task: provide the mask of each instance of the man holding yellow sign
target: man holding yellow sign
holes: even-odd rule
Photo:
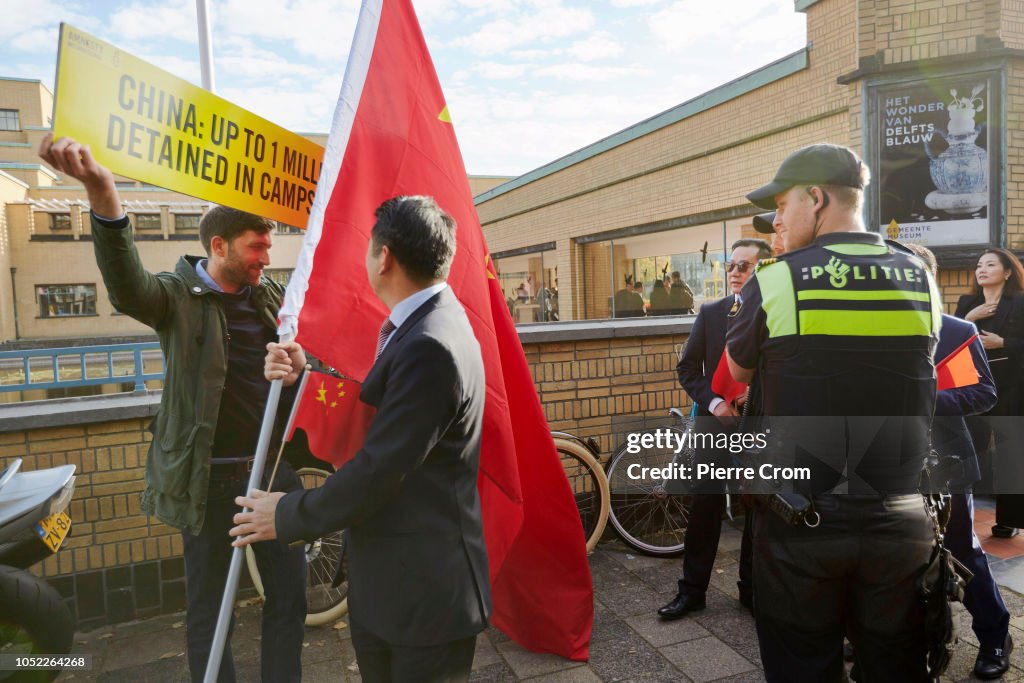
[[[227,207],[214,207],[200,220],[199,235],[208,257],[182,256],[174,272],[153,274],[145,270],[134,244],[130,222],[123,210],[112,172],[95,160],[89,147],[65,137],[54,141],[51,134],[42,140],[39,155],[54,168],[84,184],[90,202],[92,234],[98,264],[114,308],[155,329],[166,359],[166,373],[160,408],[151,426],[153,436],[146,462],[146,484],[141,509],[182,531],[186,569],[188,661],[193,681],[203,681],[232,553],[228,533],[235,512],[234,497],[245,494],[269,387],[262,376],[266,344],[276,340],[276,317],[285,288],[262,275],[269,262],[273,221]],[[289,682],[301,680],[301,656],[306,608],[304,551],[273,541],[252,546],[266,590],[263,618],[262,681]],[[301,484],[288,462],[282,459],[272,487],[279,492],[301,489]],[[233,682],[236,675],[229,647],[225,649],[217,681]],[[294,392],[279,404],[286,416],[294,397]]]

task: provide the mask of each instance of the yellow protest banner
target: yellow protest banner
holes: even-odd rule
[[[69,136],[89,145],[96,159],[115,173],[164,188],[273,219],[295,227],[305,228],[320,171],[324,148],[70,25],[61,23],[53,123],[54,137]]]

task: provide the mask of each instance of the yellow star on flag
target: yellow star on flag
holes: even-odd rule
[[[488,279],[496,279],[496,275],[492,267],[491,257],[488,253],[485,258],[485,268]]]
[[[449,111],[446,104],[441,111],[438,116],[438,120],[447,123],[452,123]]]
[[[336,407],[338,404],[337,400],[328,402],[327,397],[327,390],[325,386],[325,382],[321,380],[320,387],[317,391],[317,396],[315,400],[322,403],[326,406],[332,408]],[[335,387],[336,391],[336,398],[339,399],[344,397],[347,393],[343,390],[344,382],[338,382]]]

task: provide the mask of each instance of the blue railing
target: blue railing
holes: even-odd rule
[[[158,342],[124,344],[37,349],[0,352],[0,392],[6,392],[132,383],[136,392],[146,392],[145,381],[164,379],[164,363]],[[159,365],[159,371],[151,370],[154,365]],[[146,371],[147,362],[151,371]]]

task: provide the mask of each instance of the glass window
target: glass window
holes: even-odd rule
[[[294,269],[272,269],[266,268],[263,272],[268,278],[282,285],[287,286],[291,275],[294,271]]]
[[[581,245],[580,273],[582,310],[576,316],[581,319],[619,318],[685,314],[697,311],[703,303],[723,297],[726,292],[724,264],[727,246],[741,237],[741,226],[746,221],[742,220],[691,227]]]
[[[0,109],[0,130],[5,131],[20,131],[21,129],[20,125],[19,110],[5,109]]]
[[[69,285],[36,285],[36,295],[40,318],[66,317],[96,315],[96,284],[71,284]]]
[[[136,214],[135,219],[135,228],[138,230],[161,230],[161,218],[160,214],[156,213],[154,214]]]
[[[176,232],[194,232],[198,231],[201,214],[174,214],[174,224]]]
[[[51,213],[49,216],[50,229],[55,231],[62,230],[71,230],[71,218],[69,213]]]
[[[299,228],[282,223],[277,222],[276,234],[281,235],[299,235],[304,234],[305,231]]]
[[[499,284],[505,296],[509,311],[516,323],[549,322],[558,320],[557,267],[553,262],[554,251],[546,251],[519,255],[495,260],[495,268],[498,275]],[[544,263],[547,255],[548,262]]]

